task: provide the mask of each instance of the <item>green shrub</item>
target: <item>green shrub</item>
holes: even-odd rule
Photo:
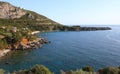
[[[0,74],[4,74],[5,71],[2,69],[0,69]]]
[[[35,65],[34,67],[28,70],[22,70],[18,72],[14,72],[13,74],[53,74],[49,69],[42,65]]]
[[[52,74],[52,73],[49,69],[42,65],[36,65],[31,69],[31,73],[32,72],[36,74]]]
[[[106,68],[100,69],[97,71],[101,74],[120,74],[120,68],[118,67],[108,67]]]
[[[79,70],[73,71],[71,70],[66,72],[62,71],[61,74],[96,74],[93,72],[88,72],[84,71],[81,69]]]
[[[87,67],[83,67],[82,70],[85,71],[90,72],[94,72],[94,68],[91,66],[85,66]]]
[[[4,40],[0,39],[0,49],[3,49],[7,47],[7,42]]]

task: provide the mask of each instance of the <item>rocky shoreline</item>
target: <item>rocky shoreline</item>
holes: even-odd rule
[[[42,47],[43,43],[44,44],[50,43],[50,41],[48,41],[44,38],[37,38],[36,40],[32,41],[31,41],[26,44],[21,43],[15,46],[17,48],[13,49],[6,49],[0,50],[0,58],[8,54],[10,51],[15,50],[21,50],[34,49]]]
[[[109,27],[87,27],[75,26],[68,26],[70,27],[66,27],[62,30],[65,31],[63,30],[68,31],[92,31],[105,30],[111,30],[111,28]]]
[[[44,38],[38,38],[32,41],[28,41],[28,43],[26,43],[26,44],[21,42],[14,45],[12,45],[12,47],[6,49],[0,50],[0,57],[4,56],[9,52],[12,50],[23,50],[30,49],[34,49],[42,47],[43,44],[51,43],[52,42],[48,41]],[[107,27],[85,27],[75,26],[70,28],[66,31],[91,31],[104,30],[111,30],[111,28]],[[39,31],[35,31],[33,34],[39,33]]]
[[[10,49],[2,49],[4,50],[0,50],[0,57],[3,57],[4,56],[12,50]]]
[[[29,42],[26,44],[20,43],[19,47],[16,49],[18,50],[31,49],[42,47],[43,43],[44,44],[50,43],[50,41],[48,41],[44,38],[37,38],[37,39],[31,42]]]

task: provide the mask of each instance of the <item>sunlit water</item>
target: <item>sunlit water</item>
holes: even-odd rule
[[[0,68],[2,68],[6,70],[7,71],[13,72],[13,71],[21,69],[27,69],[31,67],[36,64],[42,64],[46,66],[52,71],[57,74],[59,74],[61,69],[62,70],[66,71],[67,70],[74,69],[72,70],[78,69],[85,66],[92,66],[97,70],[100,68],[108,66],[119,66],[120,64],[120,30],[119,26],[112,26],[112,30],[100,31],[90,31],[72,32],[53,32],[43,33],[38,36],[43,37],[44,37],[48,40],[52,42],[51,43],[45,45],[41,48],[30,50],[20,51],[16,51],[12,52],[7,56],[0,59]],[[10,64],[5,64],[5,62],[7,62]]]

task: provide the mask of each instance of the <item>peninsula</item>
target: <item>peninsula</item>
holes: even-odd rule
[[[43,38],[38,38],[36,34],[35,36],[35,33],[44,32],[50,31],[48,32],[55,31],[87,31],[104,30],[109,30],[112,28],[106,27],[88,27],[72,26],[66,26],[56,22],[44,16],[32,11],[26,10],[22,8],[14,6],[7,2],[1,2],[0,0],[0,56],[2,56],[11,50],[26,49],[38,47],[40,47],[43,45],[41,44],[47,43],[47,40]]]

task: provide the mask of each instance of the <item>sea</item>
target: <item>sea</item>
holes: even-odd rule
[[[5,55],[7,56],[1,58],[0,61],[0,68],[4,69],[8,72],[18,71],[19,70],[28,69],[32,67],[37,64],[44,65],[50,69],[50,70],[56,74],[60,74],[61,69],[62,70],[65,71],[72,70],[76,70],[86,66],[93,66],[95,70],[96,71],[101,68],[111,66],[120,66],[120,26],[114,25],[109,25],[105,26],[106,25],[100,27],[110,27],[113,29],[111,30],[92,31],[75,31],[57,32],[46,32],[38,34],[39,37],[43,37],[52,43],[46,44],[45,44],[40,48],[33,49],[29,50],[25,50],[13,51],[8,54],[10,55]],[[6,64],[7,63],[9,64]]]

